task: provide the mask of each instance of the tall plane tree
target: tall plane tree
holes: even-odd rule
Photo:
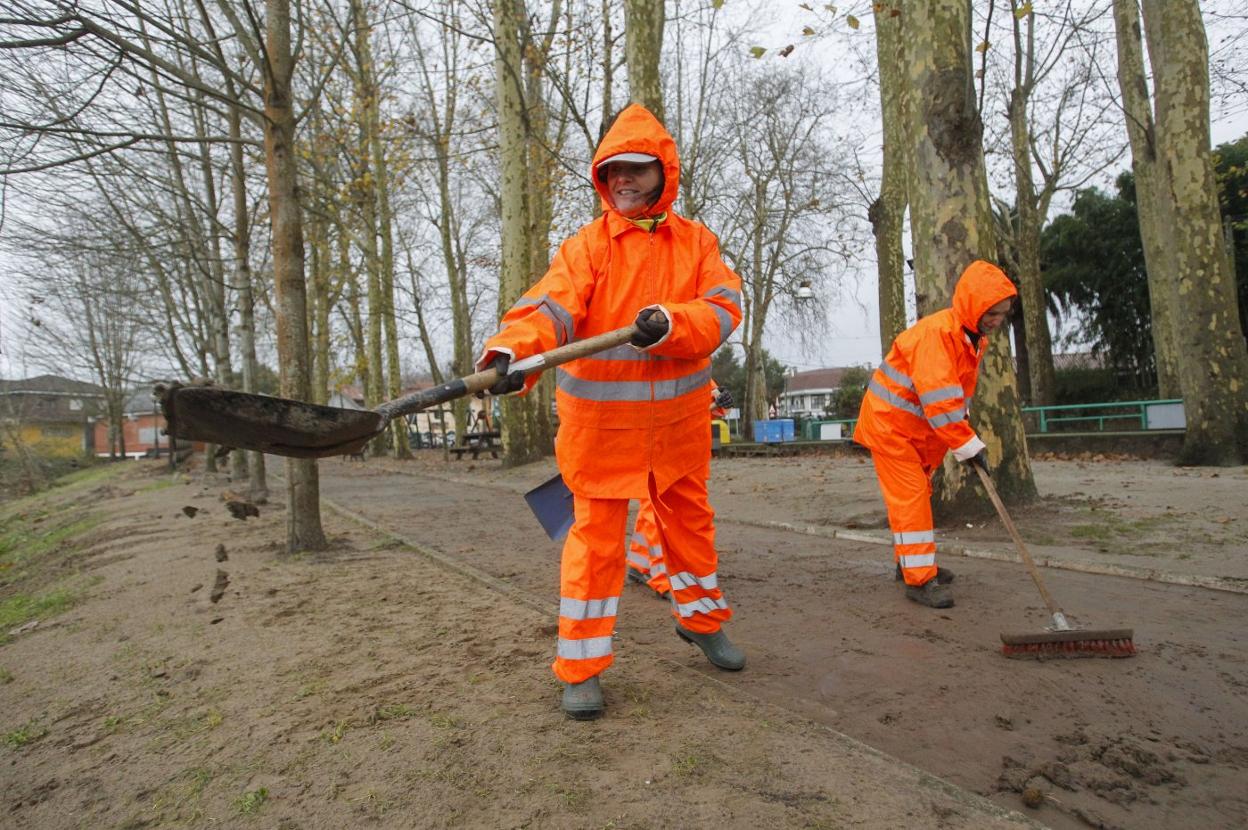
[[[971,57],[970,31],[971,12],[969,0],[935,0],[906,5],[901,18],[907,57],[905,72],[912,105],[910,129],[913,165],[909,172],[912,234],[919,317],[949,306],[956,280],[972,259],[997,260],[997,245],[993,235],[982,146],[982,124],[976,100]],[[1029,460],[1008,341],[1000,335],[993,338],[982,368],[971,417],[976,430],[987,445],[999,491],[1006,500],[1017,502],[1032,499],[1037,494]],[[971,484],[972,478],[950,455],[937,479],[934,506],[945,517],[968,507],[981,509],[982,497]]]

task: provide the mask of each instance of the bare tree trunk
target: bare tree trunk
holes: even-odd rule
[[[1159,397],[1164,399],[1181,397],[1182,393],[1179,376],[1177,313],[1173,281],[1175,270],[1174,253],[1169,244],[1163,179],[1166,173],[1159,166],[1156,125],[1154,121],[1145,71],[1138,0],[1113,0],[1118,60],[1118,78],[1132,154],[1132,167],[1135,181],[1136,203],[1148,279],[1151,318]]]
[[[1228,268],[1209,139],[1208,45],[1197,0],[1143,0],[1144,22],[1156,89],[1157,150],[1165,189],[1160,194],[1171,212],[1166,243],[1173,251],[1178,368],[1186,418],[1186,433],[1179,463],[1207,465],[1238,465],[1248,460],[1248,355],[1239,318],[1235,281]]]
[[[900,4],[895,0],[891,3],[878,3],[874,6],[880,86],[883,133],[883,165],[880,195],[869,207],[868,217],[872,225],[877,259],[881,355],[886,354],[895,338],[906,326],[904,283],[903,221],[907,203],[905,149],[906,128],[905,101],[906,85],[902,76],[904,61]]]
[[[499,120],[499,138],[501,165],[502,247],[499,294],[500,315],[512,306],[530,285],[533,272],[527,235],[530,224],[527,197],[529,182],[526,142],[523,62],[520,36],[524,10],[522,0],[494,0],[494,16],[496,55],[495,62]],[[542,434],[534,401],[509,395],[501,400],[503,439],[506,447],[504,463],[509,466],[537,460],[550,451],[542,442]]]
[[[975,98],[971,57],[970,4],[965,0],[935,0],[908,6],[902,21],[907,53],[906,73],[913,106],[910,134],[913,140],[914,163],[909,180],[919,317],[948,306],[958,277],[972,259],[997,260],[996,241],[993,234],[981,140],[982,127]],[[997,486],[1005,500],[1016,503],[1035,498],[1036,490],[1028,456],[1007,337],[993,337],[983,363],[971,418],[993,461]],[[949,455],[935,482],[934,508],[944,518],[968,510],[983,510],[983,499],[964,469]]]
[[[529,176],[528,221],[529,264],[531,271],[531,282],[535,282],[543,276],[550,264],[549,241],[553,219],[553,196],[557,163],[552,151],[549,130],[549,108],[545,97],[542,79],[546,70],[544,62],[549,58],[555,27],[550,27],[540,44],[526,51],[526,90]],[[533,401],[534,428],[533,439],[539,447],[553,449],[555,429],[552,414],[555,397],[555,372],[545,372],[528,395]],[[559,2],[552,3],[552,19],[558,19]]]
[[[241,138],[241,114],[237,107],[229,107],[229,130],[233,142],[231,146],[231,179],[233,200],[234,228],[235,283],[239,294],[240,318],[240,345],[242,368],[242,387],[245,392],[256,393],[257,357],[256,353],[253,278],[250,266],[250,234],[248,204]],[[264,453],[249,450],[248,455],[249,494],[252,500],[262,503],[267,502],[268,492]],[[177,449],[171,437],[171,454]]]
[[[644,105],[661,123],[665,123],[665,111],[662,93],[661,75],[659,69],[665,21],[665,3],[651,0],[625,0],[626,43],[625,47],[629,78],[630,101]]]
[[[291,84],[294,64],[291,51],[289,0],[265,0],[267,61],[264,68],[265,129],[264,134],[269,195],[277,318],[276,322],[280,388],[283,396],[306,401],[310,396],[306,295],[301,209],[299,201],[294,135],[295,127]],[[286,475],[288,490],[287,551],[325,549],[326,543],[319,511],[319,478],[315,459],[286,458]]]

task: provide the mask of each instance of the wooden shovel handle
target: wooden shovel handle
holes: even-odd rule
[[[455,399],[487,390],[501,379],[494,367],[479,372],[381,404],[375,410],[385,421]],[[528,358],[516,361],[515,368],[527,376],[534,373],[622,345],[628,342],[637,331],[635,325],[631,325],[570,343]]]
[[[1048,590],[1018,531],[999,496],[990,475],[978,464],[970,464],[977,472],[982,483],[999,516],[1016,545],[1026,567],[1050,613],[1056,617],[1063,614]]]

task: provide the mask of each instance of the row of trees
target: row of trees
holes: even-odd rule
[[[400,391],[405,359],[424,364],[435,382],[466,372],[496,318],[546,268],[551,246],[598,209],[586,173],[592,150],[616,111],[630,98],[660,112],[682,151],[682,212],[717,230],[726,259],[743,278],[745,316],[733,346],[742,349],[745,417],[764,417],[768,396],[764,336],[774,325],[817,338],[840,269],[860,250],[869,216],[880,268],[881,338],[885,345],[906,323],[903,231],[908,216],[918,314],[946,305],[957,273],[973,257],[1004,261],[1020,283],[1024,310],[1018,343],[1026,355],[1025,390],[1033,402],[1052,399],[1052,364],[1040,270],[1040,233],[1056,193],[1081,186],[1121,157],[1123,120],[1130,126],[1145,250],[1172,258],[1148,268],[1154,331],[1185,338],[1172,348],[1158,335],[1158,366],[1175,364],[1190,423],[1187,459],[1215,462],[1242,458],[1247,412],[1243,340],[1208,228],[1208,81],[1201,18],[1195,0],[1144,2],[1155,93],[1147,97],[1135,0],[1062,5],[1052,15],[1002,0],[977,19],[968,0],[873,3],[877,57],[862,54],[865,72],[834,85],[817,61],[820,37],[853,39],[860,20],[831,6],[810,7],[809,47],[769,53],[749,39],[744,2],[615,0],[380,2],[370,0],[15,1],[0,22],[0,68],[6,83],[0,165],[10,194],[3,239],[23,264],[23,291],[31,319],[53,334],[35,339],[45,361],[90,367],[101,382],[121,385],[165,367],[253,390],[263,357],[278,365],[283,396],[319,401],[344,380],[360,383],[371,405]],[[1001,489],[1015,500],[1033,495],[1010,347],[999,338],[988,360],[974,417],[1000,466]],[[550,379],[532,397],[503,401],[508,459],[517,463],[550,451]],[[315,463],[287,460],[291,548],[322,545]],[[878,193],[855,156],[866,76],[878,66],[884,153]],[[1122,108],[1106,116],[1086,95],[1111,52],[1118,55]],[[233,471],[264,490],[263,457],[234,454]],[[959,469],[948,467],[941,488],[943,504],[955,506],[966,492]],[[1002,149],[1004,179],[985,160],[985,147]],[[800,284],[813,288],[814,303],[796,302]],[[394,435],[388,450],[403,456],[406,435]]]
[[[546,268],[551,244],[591,216],[597,205],[586,175],[591,151],[615,112],[633,96],[663,112],[684,153],[683,210],[720,230],[725,256],[746,279],[749,324],[740,345],[754,379],[743,404],[747,412],[764,413],[762,341],[769,317],[819,312],[790,302],[800,281],[830,285],[853,248],[852,189],[833,161],[839,155],[834,92],[813,68],[760,66],[740,47],[741,30],[716,3],[674,3],[670,20],[659,3],[574,1],[527,5],[519,0],[398,4],[353,0],[235,2],[21,2],[5,12],[0,48],[6,95],[0,167],[12,189],[3,242],[21,269],[27,320],[49,334],[30,339],[33,360],[85,369],[121,394],[138,379],[166,371],[254,390],[263,358],[279,366],[281,395],[320,402],[342,382],[359,382],[370,405],[399,393],[404,369],[423,364],[434,382],[466,373],[499,314]],[[532,399],[503,401],[509,461],[519,462],[550,451],[550,381]],[[292,549],[322,545],[315,463],[287,460]],[[265,490],[264,458],[234,453],[231,472]],[[116,325],[108,341],[84,316],[88,311]],[[396,433],[387,450],[403,456],[406,436]],[[671,101],[652,97],[662,75]],[[461,405],[455,432],[466,432]]]

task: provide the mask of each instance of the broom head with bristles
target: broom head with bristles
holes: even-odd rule
[[[1024,634],[1001,634],[1002,652],[1006,657],[1044,659],[1055,658],[1104,657],[1130,657],[1136,654],[1132,629],[1088,630],[1049,631]]]

